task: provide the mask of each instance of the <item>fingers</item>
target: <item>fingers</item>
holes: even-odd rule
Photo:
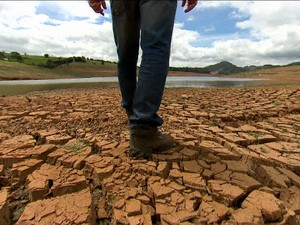
[[[186,4],[186,0],[182,0],[182,5],[180,6],[184,7]]]
[[[96,12],[99,13],[103,16],[104,16],[104,13],[102,7],[100,5],[100,9]]]
[[[104,9],[108,8],[106,6],[105,0],[89,0],[89,4],[92,9],[97,13],[99,13],[104,16],[104,14],[103,9]]]
[[[101,3],[97,3],[93,6],[95,7],[92,7],[93,9],[96,13],[101,13],[99,14],[104,15],[102,7],[100,4]]]
[[[198,2],[198,0],[188,0],[188,4],[186,9],[183,11],[186,13],[190,12],[191,10],[195,8]],[[187,0],[183,0],[185,1]]]
[[[98,12],[103,16],[104,16],[104,13],[102,9]]]
[[[101,0],[101,4],[103,8],[103,9],[107,9],[105,0]]]

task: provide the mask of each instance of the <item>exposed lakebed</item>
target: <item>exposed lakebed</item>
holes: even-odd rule
[[[121,96],[118,88],[80,89],[32,93],[25,96],[12,96],[0,97],[0,224],[33,224],[46,225],[50,223],[63,224],[139,224],[149,225],[162,224],[168,225],[175,224],[187,225],[192,224],[300,224],[300,88],[296,87],[224,88],[167,88],[159,112],[163,117],[165,122],[161,131],[170,133],[176,141],[170,150],[154,154],[149,160],[136,160],[128,157],[129,141],[130,137],[127,116],[120,104]]]

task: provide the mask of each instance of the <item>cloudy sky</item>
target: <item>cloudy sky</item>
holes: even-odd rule
[[[202,0],[194,11],[187,14],[183,13],[180,0],[178,6],[172,45],[171,66],[184,66],[201,67],[224,61],[229,61],[239,66],[273,64],[283,65],[300,60],[300,2],[295,1],[208,1]],[[85,1],[0,1],[0,51],[17,51],[22,53],[42,55],[46,53],[57,56],[83,56],[112,61],[117,61],[112,31],[110,7],[104,17],[94,12]]]

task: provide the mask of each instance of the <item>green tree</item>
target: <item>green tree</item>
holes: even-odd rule
[[[11,52],[10,55],[10,59],[14,60],[21,61],[23,60],[22,55],[21,57],[20,53],[16,52]]]
[[[5,53],[4,52],[0,52],[0,58],[3,59],[5,58]]]

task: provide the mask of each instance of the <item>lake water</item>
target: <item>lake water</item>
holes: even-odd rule
[[[4,81],[0,81],[0,95],[18,95],[36,91],[47,91],[60,89],[79,88],[93,88],[98,87],[102,88],[107,87],[117,87],[118,85],[117,77],[96,77],[92,78],[87,78],[65,79],[36,80],[24,80]],[[204,77],[175,77],[171,76],[167,78],[166,86],[167,88],[174,87],[178,88],[181,87],[205,88],[220,87],[240,87],[251,86],[256,84],[258,80],[254,79],[238,78]]]

